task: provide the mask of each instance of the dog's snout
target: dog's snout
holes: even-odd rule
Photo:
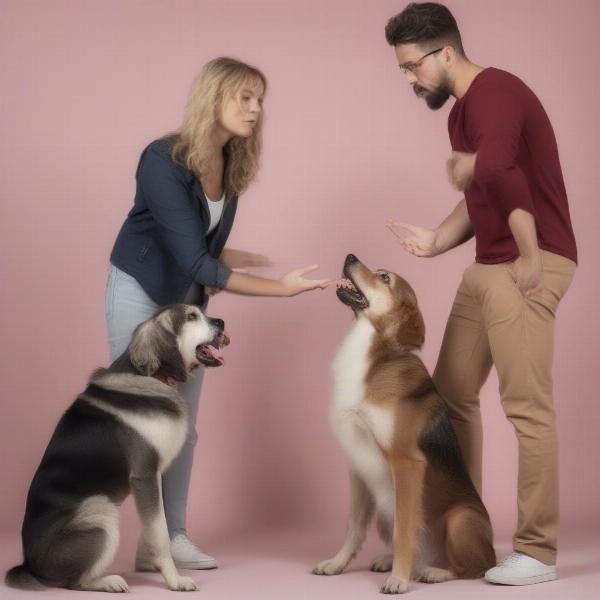
[[[212,319],[211,320],[213,325],[217,327],[219,330],[223,331],[225,327],[224,321],[222,319],[214,318]]]
[[[348,254],[346,258],[346,264],[350,265],[360,261],[358,259],[354,254]]]

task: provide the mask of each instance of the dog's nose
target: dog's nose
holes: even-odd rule
[[[223,330],[224,330],[225,325],[223,320],[221,319],[212,319],[212,323],[219,329],[222,331]]]
[[[348,264],[352,264],[354,263],[359,262],[357,257],[356,256],[352,254],[348,254],[346,258],[346,263]]]

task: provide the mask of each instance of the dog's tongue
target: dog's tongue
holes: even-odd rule
[[[225,363],[224,357],[218,349],[211,345],[207,345],[206,347],[207,353],[221,364]]]

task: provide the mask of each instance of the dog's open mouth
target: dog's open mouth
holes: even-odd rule
[[[354,309],[359,310],[366,309],[369,305],[368,300],[362,293],[349,274],[345,268],[343,274],[344,277],[338,285],[336,293],[340,301]]]
[[[224,357],[221,351],[222,348],[230,343],[229,338],[225,332],[220,332],[210,343],[198,345],[196,348],[196,357],[199,362],[206,366],[212,366],[214,367],[223,365],[225,361]]]

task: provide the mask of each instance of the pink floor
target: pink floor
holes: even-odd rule
[[[199,597],[212,600],[266,600],[270,599],[293,600],[337,600],[382,598],[378,590],[386,575],[367,571],[371,559],[383,551],[381,544],[372,533],[360,553],[344,575],[332,577],[311,576],[310,571],[316,562],[333,554],[338,543],[330,533],[304,531],[303,532],[265,532],[249,535],[244,539],[216,541],[205,540],[204,548],[218,557],[220,566],[218,570],[189,572],[200,585]],[[488,585],[483,581],[456,581],[433,585],[413,583],[408,597],[476,600],[516,598],[554,600],[576,600],[600,597],[600,531],[570,531],[562,533],[559,563],[559,581],[520,588]],[[131,594],[140,598],[173,597],[173,593],[166,589],[160,575],[136,573],[132,570],[131,543],[120,551],[111,570],[120,574],[128,581]],[[0,567],[3,573],[21,555],[17,537],[0,537]],[[68,591],[52,589],[44,592],[43,598],[75,598],[81,596],[88,598],[97,593]],[[10,589],[1,584],[0,599],[40,597],[37,592],[23,592]],[[497,553],[501,556],[510,550],[508,542],[496,544]]]

